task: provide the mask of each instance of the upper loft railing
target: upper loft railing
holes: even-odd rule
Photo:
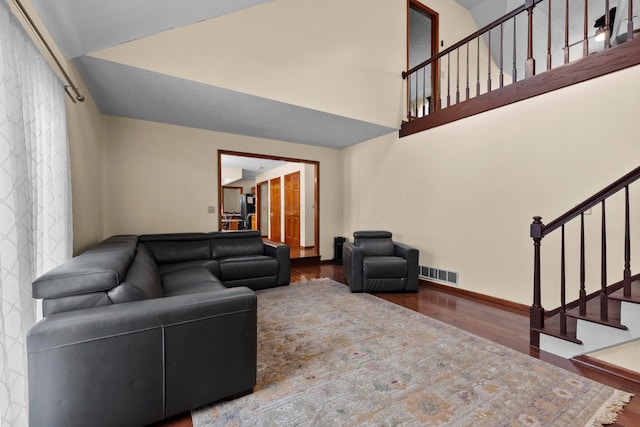
[[[399,133],[403,136],[586,80],[640,63],[638,36],[640,0],[526,0],[524,4],[465,38],[402,74],[407,83],[406,119]],[[567,76],[567,64],[577,65]],[[555,72],[546,78],[541,76]],[[610,49],[625,46],[625,49]],[[537,66],[540,61],[545,65]]]

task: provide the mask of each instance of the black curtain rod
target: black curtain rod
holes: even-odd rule
[[[64,87],[65,91],[74,103],[77,101],[84,102],[85,98],[80,92],[77,86],[73,82],[71,78],[54,53],[49,45],[46,41],[28,13],[20,1],[21,0],[12,0],[17,7],[36,35],[58,67],[67,83]]]

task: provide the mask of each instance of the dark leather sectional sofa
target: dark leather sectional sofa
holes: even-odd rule
[[[289,284],[290,274],[289,246],[264,243],[256,231],[113,236],[37,279],[33,284],[33,298],[42,298],[44,317],[28,333],[29,405],[30,426],[109,426],[146,425],[220,399],[251,391],[256,381],[256,290]]]

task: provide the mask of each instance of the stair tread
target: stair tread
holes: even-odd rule
[[[609,298],[615,299],[615,300],[632,302],[640,304],[640,280],[636,280],[631,283],[631,297],[624,297],[624,290],[622,289],[617,290],[609,294]]]
[[[543,328],[533,328],[533,330],[558,338],[573,342],[577,344],[583,344],[577,337],[576,331],[577,329],[577,319],[572,317],[566,317],[567,327],[566,335],[561,333],[560,320],[560,315],[559,313],[545,319]]]
[[[567,310],[567,316],[592,322],[625,330],[628,328],[621,324],[621,317],[620,302],[616,300],[608,299],[608,313],[607,320],[602,320],[600,314],[600,298],[594,298],[587,301],[585,315],[580,315],[578,307]]]
[[[607,302],[608,306],[608,318],[605,322],[600,319],[600,298],[597,293],[590,295],[586,303],[586,312],[584,316],[579,314],[578,300],[566,305],[573,308],[566,309],[567,333],[563,335],[560,331],[560,316],[559,309],[552,311],[556,314],[545,318],[543,328],[531,328],[531,330],[579,344],[583,344],[577,337],[577,320],[580,319],[608,326],[622,330],[628,330],[627,326],[621,324],[621,301],[628,301],[640,304],[640,274],[632,275],[631,292],[631,297],[624,297],[624,292],[622,288],[608,294]],[[621,281],[609,287],[614,289],[621,287]]]

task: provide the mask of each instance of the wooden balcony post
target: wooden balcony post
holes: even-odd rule
[[[540,252],[542,236],[542,230],[543,224],[540,216],[536,216],[530,228],[530,234],[534,242],[534,300],[530,310],[530,328],[532,329],[536,328],[539,329],[544,327],[544,310],[541,304],[541,289]],[[537,347],[539,347],[539,332],[532,330],[530,334],[530,345]]]
[[[588,16],[588,0],[585,0],[584,5],[584,26],[583,47],[583,57],[587,57],[589,55],[588,40],[588,32],[589,28],[588,27],[589,23]]]
[[[551,42],[552,35],[551,31],[552,5],[552,0],[548,0],[548,8],[547,15],[548,13],[547,32],[547,71],[551,70],[552,65]]]
[[[565,0],[565,20],[564,29],[565,33],[564,52],[564,64],[568,64],[570,59],[569,42],[569,0]]]
[[[525,7],[527,8],[528,16],[528,26],[527,49],[527,58],[525,68],[525,78],[531,77],[535,75],[535,60],[533,56],[533,11],[535,7],[535,3],[534,0],[525,0]]]
[[[633,2],[632,0],[628,0],[628,14],[627,35],[627,41],[629,41],[633,39],[633,30],[634,32],[633,23]]]
[[[610,10],[609,0],[605,0],[605,24],[604,29],[605,27],[605,33],[604,48],[605,50],[610,48],[611,46],[610,37],[611,33]]]

